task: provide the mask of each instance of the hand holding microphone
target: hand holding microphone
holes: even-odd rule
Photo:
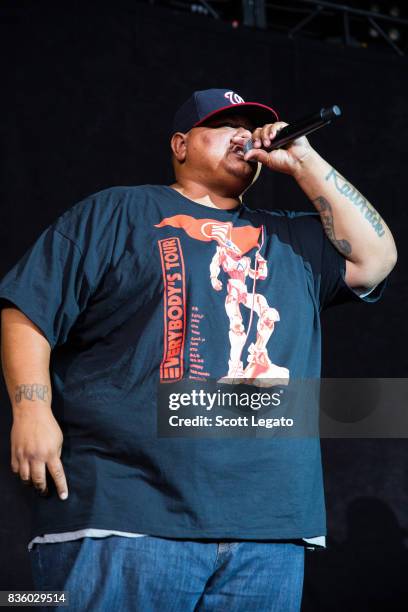
[[[319,111],[302,119],[289,124],[278,122],[274,124],[268,124],[254,131],[251,138],[247,140],[243,147],[244,159],[249,162],[259,162],[271,169],[291,174],[295,172],[295,167],[312,149],[307,139],[302,137],[328,124],[334,119],[341,115],[341,109],[335,105],[328,108],[323,108]]]
[[[269,151],[283,147],[297,138],[308,134],[324,126],[329,124],[331,120],[341,115],[341,109],[336,105],[327,108],[323,108],[317,112],[293,123],[288,125],[280,130],[277,138],[275,138],[271,145],[267,147],[263,147],[265,151]],[[243,147],[244,154],[245,153],[254,148],[253,139],[249,139]]]

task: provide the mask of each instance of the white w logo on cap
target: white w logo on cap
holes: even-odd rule
[[[233,91],[229,91],[224,94],[224,95],[232,104],[236,104],[243,103],[244,101],[244,99]]]

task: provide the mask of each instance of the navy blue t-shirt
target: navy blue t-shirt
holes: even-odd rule
[[[74,205],[49,226],[0,283],[0,299],[12,302],[43,331],[52,349],[51,356],[52,410],[64,433],[62,459],[69,487],[69,499],[60,501],[49,476],[50,498],[33,495],[32,537],[46,533],[66,532],[89,527],[180,538],[282,539],[320,536],[326,533],[324,498],[319,438],[286,439],[247,437],[232,439],[168,438],[157,435],[157,386],[184,380],[197,381],[219,380],[232,372],[260,379],[273,371],[292,378],[319,379],[321,368],[320,311],[331,304],[360,299],[344,282],[345,261],[325,235],[318,213],[252,209],[243,204],[232,210],[215,209],[193,202],[166,185],[107,188]],[[384,287],[385,280],[364,301],[377,301]]]

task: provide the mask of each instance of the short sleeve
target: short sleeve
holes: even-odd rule
[[[65,342],[71,328],[80,314],[85,308],[90,295],[90,285],[83,263],[83,255],[78,245],[58,231],[54,226],[50,226],[42,233],[34,244],[0,282],[0,309],[12,303],[40,328],[52,348]]]
[[[126,232],[120,230],[120,221],[126,225],[126,217],[121,206],[128,193],[128,187],[113,187],[88,196],[67,210],[46,229],[42,233],[33,245],[0,282],[0,309],[11,302],[39,327],[48,340],[52,348],[67,341],[70,331],[81,314],[87,307],[103,279],[108,269],[119,238],[123,243],[126,239]]]
[[[312,272],[315,296],[321,311],[333,305],[349,302],[363,302],[370,303],[377,302],[381,297],[387,284],[387,278],[371,289],[360,293],[347,285],[345,281],[346,265],[346,259],[334,246],[327,236],[325,232],[318,212],[302,212],[286,211],[288,218],[290,239],[293,250],[302,257],[306,268]]]
[[[388,280],[388,277],[371,289],[364,292],[360,292],[348,286],[345,281],[346,267],[346,260],[334,246],[325,234],[323,227],[321,227],[322,236],[321,240],[322,244],[322,252],[319,297],[319,302],[321,311],[332,305],[350,302],[360,302],[373,303],[378,301],[382,296]]]

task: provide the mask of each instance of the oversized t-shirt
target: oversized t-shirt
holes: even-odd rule
[[[49,476],[50,497],[33,496],[32,538],[47,533],[67,532],[91,528],[169,537],[250,540],[309,538],[326,534],[325,510],[319,438],[313,437],[246,436],[209,438],[204,435],[168,435],[158,431],[159,390],[186,383],[205,386],[211,380],[228,380],[230,373],[253,381],[274,374],[282,379],[319,379],[321,367],[320,311],[331,304],[360,299],[344,282],[345,261],[325,235],[317,212],[251,209],[244,204],[230,210],[211,208],[194,202],[166,185],[109,188],[90,196],[73,206],[48,227],[0,283],[2,305],[12,302],[41,329],[51,347],[52,410],[65,435],[61,457],[69,487],[69,499],[61,501]],[[384,281],[364,301],[376,301],[383,291]]]

